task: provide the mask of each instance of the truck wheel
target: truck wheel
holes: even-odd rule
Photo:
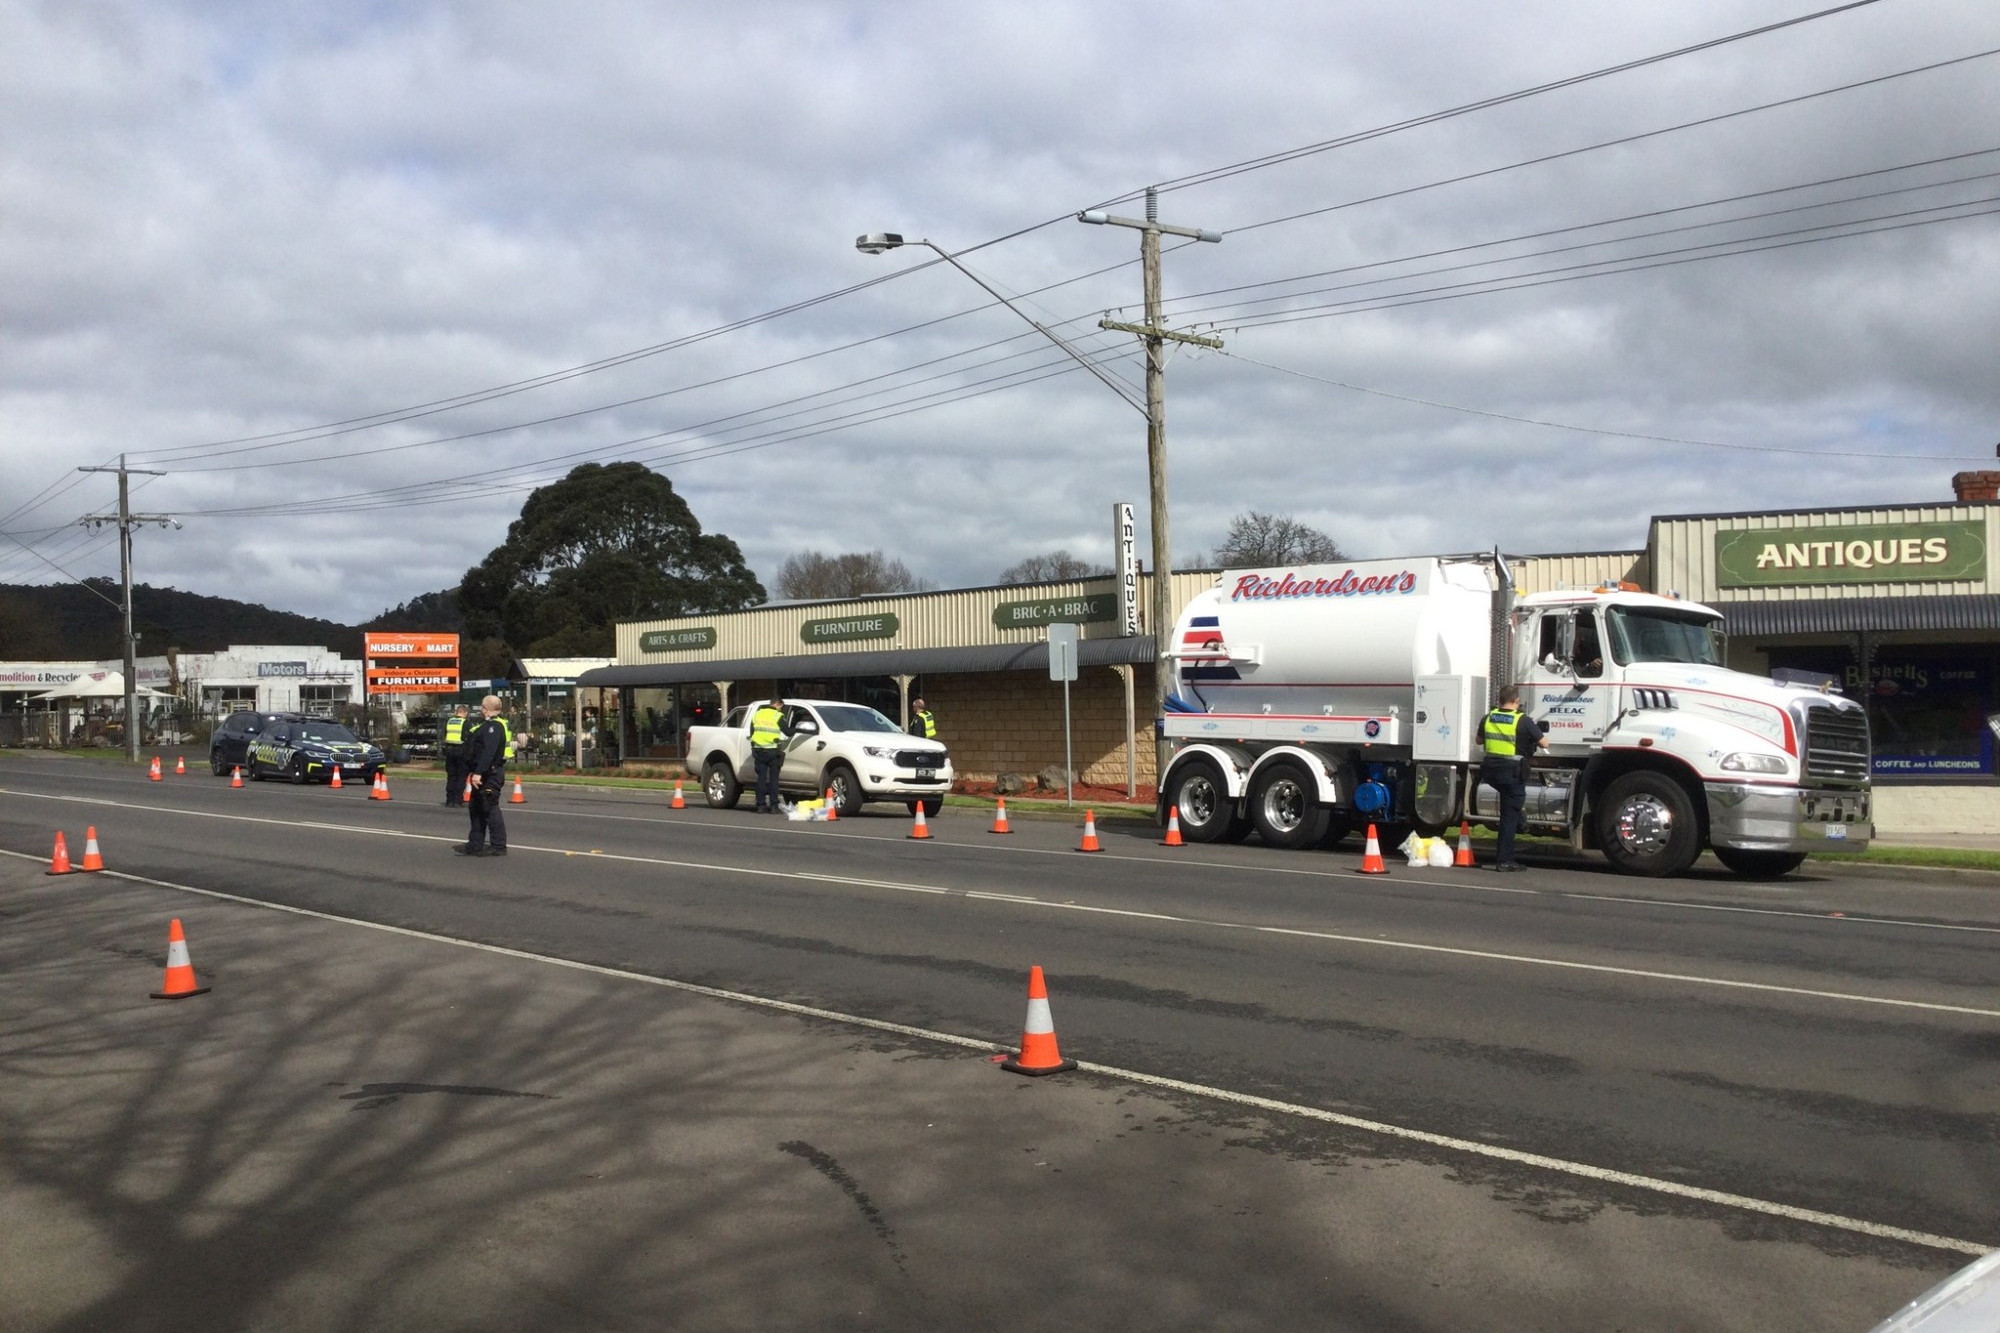
[[[723,760],[711,760],[704,773],[704,790],[709,807],[717,809],[731,809],[737,805],[741,792],[741,786],[729,764]]]
[[[1177,807],[1182,833],[1187,840],[1199,843],[1211,843],[1227,840],[1238,818],[1218,766],[1206,758],[1192,758],[1175,770],[1171,804]]]
[[[1258,776],[1252,787],[1250,801],[1251,819],[1261,837],[1268,845],[1291,849],[1312,847],[1322,839],[1329,821],[1329,811],[1318,803],[1317,789],[1309,774],[1298,764],[1282,761],[1270,766]]]
[[[1795,871],[1806,859],[1805,853],[1719,848],[1712,848],[1716,857],[1726,868],[1746,878],[1761,880],[1777,879]]]
[[[1598,805],[1600,844],[1609,863],[1621,873],[1650,877],[1678,876],[1690,867],[1700,852],[1699,832],[1693,804],[1681,786],[1663,773],[1631,772],[1611,783]]]
[[[910,800],[906,802],[906,806],[913,818],[920,804],[927,820],[938,816],[942,808],[942,797],[931,797],[918,800]]]
[[[845,764],[836,763],[828,768],[824,776],[824,790],[830,794],[837,814],[844,819],[860,815],[864,803],[863,792],[857,776],[852,769]]]

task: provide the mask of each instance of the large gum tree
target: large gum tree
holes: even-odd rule
[[[562,480],[532,491],[504,541],[466,574],[459,592],[469,634],[502,637],[518,656],[609,655],[612,651],[617,622],[750,607],[765,600],[765,589],[744,563],[738,544],[721,533],[704,533],[697,518],[666,477],[636,462],[579,465]]]

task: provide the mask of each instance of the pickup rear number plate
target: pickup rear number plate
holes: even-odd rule
[[[1832,840],[1845,840],[1848,835],[1847,827],[1843,824],[1828,824],[1825,829],[1826,838]]]
[[[916,778],[919,780],[934,780],[936,777],[936,770],[928,768],[920,768],[916,770]]]

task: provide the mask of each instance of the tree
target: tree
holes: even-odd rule
[[[616,622],[743,608],[764,601],[764,589],[745,564],[736,542],[721,534],[707,534],[667,478],[635,462],[580,465],[561,481],[532,491],[504,541],[465,575],[458,592],[467,634],[477,638],[503,637],[516,655],[604,655],[612,652]]]
[[[775,583],[778,599],[796,601],[855,597],[926,589],[928,582],[917,578],[900,560],[888,559],[880,549],[870,552],[859,552],[830,556],[811,550],[796,553],[784,560]]]
[[[1223,542],[1214,553],[1214,563],[1224,568],[1255,568],[1338,561],[1346,558],[1334,539],[1319,529],[1298,522],[1291,517],[1248,511],[1234,517]]]
[[[1001,572],[997,580],[1002,586],[1103,577],[1114,573],[1110,566],[1093,563],[1074,556],[1065,549],[1059,549],[1045,554],[1030,556]]]

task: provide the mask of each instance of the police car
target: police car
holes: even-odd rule
[[[361,740],[344,726],[321,719],[273,720],[248,743],[245,758],[245,772],[254,780],[277,777],[299,782],[328,782],[337,767],[344,781],[370,781],[386,762],[386,754],[376,746]]]

